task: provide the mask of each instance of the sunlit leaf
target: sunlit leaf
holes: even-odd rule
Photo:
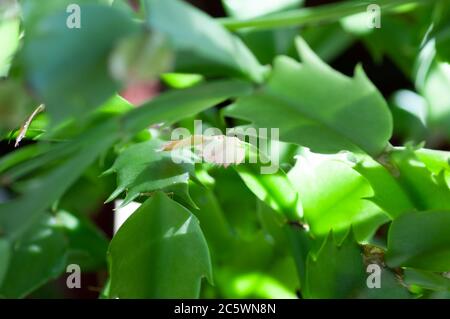
[[[310,147],[313,152],[335,153],[343,150],[364,151],[372,155],[380,154],[386,146],[392,131],[392,120],[391,115],[383,98],[366,76],[359,66],[356,70],[355,78],[349,78],[335,71],[321,61],[310,49],[302,39],[297,41],[298,47],[303,61],[302,65],[287,57],[279,57],[275,62],[273,73],[267,85],[253,95],[239,99],[236,103],[227,108],[226,115],[251,121],[256,126],[261,128],[276,127],[280,128],[280,140]],[[326,95],[323,90],[323,86],[327,86]]]
[[[253,18],[258,16],[262,16],[267,14],[279,12],[288,9],[292,9],[300,6],[303,2],[303,0],[223,0],[224,7],[228,14],[229,15],[236,18],[243,19]]]
[[[406,212],[415,211],[437,209],[448,209],[450,206],[450,189],[448,183],[448,165],[445,161],[445,159],[439,158],[439,153],[425,150],[421,151],[406,148],[404,149],[395,149],[388,156],[387,161],[383,165],[368,158],[363,159],[354,168],[368,180],[374,190],[375,194],[371,200],[383,209],[394,218]],[[420,158],[423,158],[428,164],[423,163]]]
[[[367,198],[373,197],[373,190],[365,178],[352,169],[352,165],[342,156],[336,155],[320,155],[304,151],[297,159],[296,165],[289,173],[289,178],[295,186],[303,205],[305,219],[309,226],[312,233],[319,237],[326,237],[332,229],[336,239],[342,239],[352,225],[357,240],[363,241],[371,237],[378,227],[390,218],[378,207]]]
[[[19,9],[17,2],[8,0],[0,4],[0,43],[1,47],[0,56],[0,78],[4,77],[8,75],[13,56],[17,49],[19,45],[20,28]]]

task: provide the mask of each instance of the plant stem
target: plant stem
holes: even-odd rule
[[[302,26],[308,24],[315,24],[327,22],[334,22],[344,17],[359,13],[366,12],[368,6],[372,4],[379,5],[382,13],[391,12],[402,5],[409,4],[413,5],[433,2],[436,0],[368,0],[370,1],[347,2],[324,5],[317,7],[298,9],[246,20],[240,20],[232,18],[222,18],[218,20],[221,24],[230,30],[234,31],[243,28],[268,29],[280,27],[297,26]]]
[[[300,227],[294,225],[286,224],[285,227],[286,234],[290,245],[292,256],[294,260],[301,287],[301,290],[304,290],[306,283],[306,268],[307,258],[310,248],[310,239],[308,235],[305,230]]]

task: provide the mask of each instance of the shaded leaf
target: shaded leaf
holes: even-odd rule
[[[7,236],[17,238],[46,209],[51,205],[73,184],[92,162],[117,141],[121,132],[127,136],[133,135],[151,125],[166,121],[170,123],[206,109],[234,95],[244,94],[251,91],[251,85],[238,81],[220,81],[189,89],[166,93],[139,108],[127,113],[118,119],[114,118],[103,122],[85,132],[71,142],[55,144],[50,151],[44,154],[40,161],[33,159],[26,162],[27,170],[34,167],[46,164],[48,160],[65,159],[65,162],[58,166],[43,177],[25,194],[9,202],[0,204],[0,227]],[[9,213],[14,210],[14,214]]]
[[[173,192],[178,196],[186,200],[195,207],[188,193],[188,185],[190,174],[194,174],[194,160],[190,151],[185,150],[178,152],[161,152],[164,142],[156,140],[136,144],[129,147],[119,155],[114,164],[106,173],[117,172],[117,188],[108,199],[108,203],[125,191],[127,194],[122,206],[126,205],[143,193],[150,193],[157,190],[163,190],[167,192]],[[183,163],[177,164],[178,159]]]
[[[73,0],[61,0],[57,1],[47,0],[20,0],[21,10],[22,16],[24,21],[25,29],[30,29],[35,28],[37,24],[48,16],[53,15],[59,12],[65,12],[68,6],[74,3]],[[110,0],[77,0],[76,4],[80,5],[95,4],[102,4],[106,5],[110,3]]]
[[[271,64],[276,55],[294,53],[294,40],[300,30],[296,27],[288,27],[286,28],[278,28],[271,30],[255,30],[251,28],[243,29],[237,32],[239,36],[242,40],[262,64]],[[304,0],[258,0],[254,1],[248,0],[243,1],[239,0],[223,0],[224,9],[231,18],[242,19],[254,18],[295,8],[300,6]]]
[[[252,93],[252,85],[247,82],[236,80],[222,80],[220,81],[212,81],[203,85],[199,85],[191,88],[169,91],[148,102],[126,115],[123,122],[124,129],[129,132],[137,132],[153,124],[163,123],[169,125],[183,119],[197,114],[228,99]]]
[[[339,23],[333,23],[331,24],[323,25],[319,28],[313,26],[301,30],[301,35],[319,57],[325,61],[331,61],[336,58],[352,45],[355,40],[353,36],[346,32]]]
[[[8,241],[4,239],[0,239],[0,257],[1,255],[0,262],[0,286],[1,288],[2,284],[4,278],[7,273],[8,268],[11,256],[10,245]]]
[[[433,271],[450,271],[450,234],[448,230],[450,229],[450,211],[433,211],[429,212],[416,212],[405,214],[394,220],[390,228],[388,236],[388,250],[386,256],[387,264],[391,267],[397,267],[401,266]]]
[[[147,7],[147,20],[149,25],[159,31],[167,35],[180,55],[191,54],[187,60],[192,60],[193,56],[202,59],[200,65],[212,65],[217,67],[224,68],[227,73],[238,74],[259,83],[263,81],[265,70],[259,63],[248,48],[242,43],[240,39],[230,33],[213,19],[201,11],[184,2],[177,0],[160,1],[158,0],[146,0],[145,3]],[[207,66],[204,71],[208,70]]]
[[[94,271],[106,266],[106,254],[109,241],[106,236],[87,219],[73,215],[65,211],[59,211],[55,218],[57,225],[64,233],[68,241],[67,262],[69,264],[78,264],[83,272],[87,272]]]
[[[7,237],[16,238],[20,236],[29,226],[38,220],[43,211],[51,205],[64,194],[64,193],[79,177],[96,158],[110,147],[117,138],[118,129],[115,122],[108,121],[98,126],[79,137],[76,141],[72,141],[68,149],[75,153],[70,153],[71,157],[67,159],[61,164],[38,180],[32,186],[25,194],[6,203],[0,204],[0,227]]]
[[[55,222],[54,218],[44,214],[43,218],[33,225],[22,238],[14,243],[11,253],[11,257],[7,273],[0,288],[0,296],[11,298],[22,298],[51,279],[55,278],[61,274],[65,268],[67,255],[66,256],[67,242],[62,232],[55,227]]]
[[[105,5],[81,5],[82,19],[82,27],[78,29],[71,29],[66,26],[67,14],[64,7],[63,11],[58,10],[53,14],[41,19],[31,28],[27,30],[27,35],[23,50],[23,58],[29,83],[45,104],[54,121],[58,122],[68,117],[84,115],[110,98],[118,87],[110,77],[108,73],[108,55],[117,41],[122,37],[131,33],[135,30],[135,26],[126,14]]]
[[[211,282],[211,267],[208,247],[197,220],[189,211],[160,192],[156,192],[154,196],[145,202],[125,223],[119,230],[111,242],[109,250],[110,274],[110,298],[195,298],[199,296],[201,279],[206,276]]]
[[[210,172],[215,181],[213,189],[216,198],[232,230],[233,235],[239,238],[251,240],[255,235],[260,227],[258,217],[255,213],[258,199],[254,195],[251,190],[247,187],[238,174],[234,169],[233,169],[216,168]],[[239,202],[239,206],[236,208],[236,202]]]
[[[394,272],[388,268],[380,266],[381,270],[380,277],[380,287],[370,288],[366,286],[358,295],[357,298],[370,299],[409,299],[413,297],[412,295]],[[367,278],[371,273],[366,273]]]
[[[169,71],[172,67],[173,61],[173,55],[165,37],[161,34],[156,32],[144,32],[121,40],[119,44],[112,54],[110,61],[110,70],[115,79],[119,80],[128,84],[132,84],[155,80],[159,74]]]
[[[445,278],[442,274],[425,271],[410,268],[404,269],[404,280],[406,284],[418,286],[422,288],[437,291],[450,291],[450,278]]]
[[[351,232],[339,246],[335,241],[331,232],[315,258],[309,253],[306,270],[306,285],[304,295],[307,298],[348,298],[355,297],[360,290],[364,287],[366,279],[365,271],[361,251]]]
[[[0,137],[7,132],[15,129],[19,129],[33,110],[33,106],[30,98],[29,98],[27,93],[20,83],[12,80],[6,80],[4,81],[0,81]]]
[[[227,256],[230,243],[233,239],[233,235],[231,226],[228,221],[222,208],[213,192],[209,189],[193,183],[189,187],[194,202],[198,205],[199,209],[194,211],[195,216],[199,219],[204,234],[210,248],[212,257],[220,259],[223,255]]]

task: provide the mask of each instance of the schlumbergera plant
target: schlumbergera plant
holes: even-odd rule
[[[1,142],[0,175],[0,297],[68,297],[76,289],[94,290],[102,298],[450,298],[450,153],[446,151],[450,144],[450,2],[445,0],[375,0],[335,1],[320,5],[302,0],[223,0],[221,4],[228,17],[215,18],[190,3],[180,0],[115,1],[111,0],[1,0],[0,5],[0,132]],[[123,98],[124,91],[157,92],[145,95],[142,103]],[[252,132],[263,137],[230,135],[225,132]],[[206,134],[213,127],[218,134]]]

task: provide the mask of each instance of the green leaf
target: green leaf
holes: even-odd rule
[[[450,134],[450,130],[448,129],[450,122],[450,96],[446,90],[450,83],[450,67],[448,63],[444,63],[434,62],[430,69],[430,70],[423,88],[421,91],[424,96],[427,100],[429,105],[429,109],[428,111],[430,123],[435,126],[441,127],[448,134]]]
[[[110,69],[114,78],[128,84],[141,83],[154,80],[162,73],[168,71],[172,68],[173,60],[173,54],[169,47],[167,39],[161,34],[157,32],[144,32],[122,39],[110,58]]]
[[[276,127],[280,128],[280,140],[298,144],[309,147],[313,152],[334,153],[344,150],[357,151],[363,151],[371,155],[380,154],[386,147],[392,131],[392,118],[386,103],[381,95],[365,75],[361,68],[357,67],[355,78],[349,78],[333,70],[319,59],[309,48],[303,40],[299,39],[297,43],[303,61],[302,65],[287,57],[280,57],[276,59],[273,72],[268,84],[253,95],[239,99],[236,103],[227,108],[225,114],[229,116],[251,121],[254,125],[261,128]],[[323,89],[326,85],[327,90],[325,95]]]
[[[228,15],[240,19],[245,19],[252,18],[286,10],[295,8],[300,6],[304,1],[302,0],[222,0],[225,9]]]
[[[216,197],[212,190],[196,184],[192,183],[189,187],[190,192],[195,203],[198,205],[199,209],[194,211],[195,216],[199,219],[204,234],[209,246],[213,260],[216,258],[220,258],[224,255],[227,257],[230,243],[233,239],[232,229],[230,224],[227,219],[225,214]]]
[[[289,26],[298,26],[313,25],[315,26],[328,23],[335,22],[347,16],[363,12],[367,10],[367,3],[363,2],[355,3],[355,1],[342,1],[334,3],[310,7],[267,15],[250,19],[236,19],[226,18],[221,20],[222,24],[230,30],[235,30],[244,28],[263,29],[271,29]],[[410,0],[377,0],[373,2],[380,6],[381,12],[386,13],[392,11],[398,11],[401,6],[412,1]],[[429,2],[429,0],[416,0],[416,2]],[[408,8],[415,8],[414,5]]]
[[[443,171],[450,171],[450,152],[444,151],[434,150],[421,148],[415,151],[415,154],[420,161],[422,161],[431,172],[436,175],[440,174]]]
[[[56,146],[60,148],[66,145],[68,149],[76,153],[62,154],[70,155],[63,163],[46,174],[34,183],[32,188],[28,190],[25,194],[6,203],[0,204],[0,228],[7,237],[12,238],[18,238],[32,224],[37,221],[44,210],[45,210],[63,195],[66,190],[70,187],[96,158],[110,147],[117,138],[118,129],[116,122],[108,121],[81,135],[76,141],[67,142]]]
[[[331,232],[315,258],[309,253],[306,270],[306,286],[304,292],[304,298],[348,298],[355,297],[359,291],[363,288],[366,282],[366,278],[362,255],[360,248],[354,239],[351,230],[349,234],[339,246],[335,241]]]
[[[450,96],[448,93],[447,89],[450,84],[450,66],[448,63],[444,63],[434,59],[427,71],[419,70],[416,80],[416,85],[419,91],[428,102],[428,108],[427,113],[429,122],[431,127],[439,128],[448,134],[450,134],[450,130],[448,128],[450,124]],[[427,72],[422,81],[421,77],[421,72]],[[422,68],[427,66],[426,62],[421,62]]]
[[[21,126],[27,119],[33,111],[32,103],[24,87],[18,82],[11,80],[6,80],[4,81],[0,81],[0,137],[5,133],[15,129],[19,129]]]
[[[435,292],[431,293],[428,297],[430,299],[450,299],[450,292],[446,291],[438,291],[440,292]]]
[[[252,238],[239,238],[229,243],[227,251],[227,258],[222,262],[215,264],[215,281],[217,286],[220,290],[220,296],[224,298],[293,298],[295,292],[300,287],[295,272],[296,272],[295,265],[291,257],[281,250],[269,239],[265,233],[261,231],[257,231]]]
[[[7,273],[8,267],[10,261],[11,255],[10,245],[9,241],[8,241],[4,239],[0,239],[0,288],[1,286],[4,278]]]
[[[106,197],[111,193],[115,185],[115,180],[113,176],[106,178],[98,178],[104,170],[104,161],[109,161],[111,153],[108,152],[103,155],[101,155],[99,160],[88,168],[80,177],[65,193],[58,201],[58,209],[69,212],[72,215],[82,218],[85,216],[94,216],[101,209]],[[79,201],[81,197],[84,201]]]
[[[357,241],[364,241],[371,237],[379,226],[389,220],[388,216],[372,202],[366,199],[373,195],[373,191],[367,180],[353,169],[351,164],[341,155],[320,155],[306,151],[297,157],[297,163],[288,175],[299,194],[304,210],[304,217],[309,226],[312,233],[317,237],[326,237],[332,229],[337,241],[341,241],[352,225]]]
[[[238,33],[240,37],[245,44],[253,53],[260,62],[264,64],[271,64],[276,56],[281,55],[296,56],[295,50],[294,41],[299,32],[298,28],[282,28],[284,29],[266,30],[259,30],[247,29],[239,30]]]
[[[0,78],[7,76],[9,72],[11,62],[14,55],[19,45],[20,27],[20,19],[17,17],[19,12],[15,12],[17,9],[15,1],[7,1],[6,4],[0,4],[0,42],[2,49],[0,52]]]
[[[284,171],[278,167],[272,167],[268,165],[262,165],[261,162],[257,163],[250,163],[249,157],[244,163],[234,166],[239,175],[247,186],[260,200],[264,202],[276,211],[280,213],[287,219],[291,221],[295,221],[299,220],[303,213],[302,206],[297,193]],[[248,152],[252,152],[258,156],[265,156],[258,151],[252,148]],[[261,158],[254,157],[259,161]],[[271,161],[270,165],[274,165]],[[270,171],[276,169],[272,172]]]
[[[415,151],[416,156],[421,162],[425,164],[428,169],[436,176],[443,174],[449,188],[450,188],[450,152],[441,151],[435,150],[424,149],[420,149]]]
[[[152,124],[162,123],[169,125],[183,119],[197,114],[207,109],[228,99],[252,93],[252,87],[250,83],[238,80],[223,80],[221,81],[212,81],[206,84],[186,89],[170,91],[165,93],[150,101],[126,115],[123,121],[124,129],[129,132],[136,132],[145,129]]]
[[[15,151],[5,155],[0,158],[0,174],[2,174],[6,171],[14,167],[16,167],[20,164],[27,161],[31,158],[35,158],[41,155],[47,151],[50,145],[42,143],[38,143],[36,144],[26,145]]]
[[[68,252],[67,250],[68,259],[67,264],[78,264],[83,272],[89,272],[98,270],[102,268],[106,268],[106,255],[109,239],[86,218],[76,216],[65,211],[59,211],[55,218],[56,223],[68,240]]]
[[[298,287],[297,282],[287,279],[295,276],[295,270],[290,259],[277,257],[267,267],[260,270],[254,268],[253,270],[244,271],[238,268],[224,267],[217,272],[217,281],[221,288],[221,293],[223,298],[232,299],[296,299],[295,291]]]
[[[258,199],[254,195],[251,190],[247,187],[238,174],[234,169],[225,169],[216,167],[211,173],[211,176],[215,179],[213,190],[219,205],[223,211],[226,218],[232,230],[232,232],[236,237],[244,239],[252,239],[255,235],[260,227],[257,214],[255,214]],[[236,209],[236,202],[240,203],[238,209]]]
[[[429,212],[416,212],[405,214],[394,220],[390,228],[388,236],[388,250],[386,256],[387,264],[391,267],[409,267],[426,270],[443,272],[450,270],[450,234],[448,230],[450,229],[450,211],[433,211]]]
[[[297,27],[288,27],[286,28],[280,28],[269,30],[255,30],[251,28],[238,30],[238,35],[261,63],[266,64],[271,64],[276,56],[282,54],[289,54],[294,51],[294,40],[299,31]],[[300,6],[304,0],[279,0],[275,1],[271,0],[222,0],[224,7],[229,16],[238,19],[243,19],[254,18],[265,15],[288,10]]]
[[[391,109],[394,119],[394,135],[399,136],[404,141],[412,141],[417,144],[418,144],[426,138],[427,132],[427,109],[428,107],[425,99],[421,95],[409,90],[398,90],[391,96],[390,101]]]
[[[365,158],[352,167],[369,181],[374,192],[374,195],[370,199],[393,218],[397,217],[407,211],[414,210],[414,203],[407,193],[389,171],[379,163],[368,157]]]
[[[25,29],[31,29],[35,28],[38,23],[47,17],[59,12],[66,12],[67,7],[71,4],[75,4],[73,0],[61,0],[57,1],[47,0],[20,0],[21,10],[22,15],[24,22]],[[77,0],[76,4],[80,5],[95,4],[100,4],[109,5],[110,0]]]
[[[295,226],[292,224],[286,223],[286,220],[280,219],[279,213],[273,209],[264,202],[258,200],[257,205],[257,213],[259,221],[262,229],[267,237],[271,239],[274,243],[278,249],[283,250],[289,249],[288,234],[285,228],[291,227],[301,232],[305,230],[300,227]],[[305,259],[306,261],[306,254]]]
[[[268,164],[268,157],[249,144],[246,156],[247,156],[245,163],[235,166],[235,169],[250,191],[258,197],[263,202],[258,205],[267,205],[265,214],[263,209],[259,209],[259,214],[260,221],[263,227],[270,227],[265,230],[269,236],[274,235],[272,238],[279,247],[290,239],[291,247],[291,251],[296,267],[299,279],[303,284],[305,272],[305,264],[306,258],[309,248],[309,238],[300,224],[294,224],[300,221],[303,214],[302,203],[293,185],[284,171],[270,162],[270,166],[264,164]],[[270,214],[267,210],[268,207],[281,214],[282,218]],[[256,159],[256,163],[253,163],[251,159]],[[283,232],[282,236],[279,232]]]
[[[193,88],[165,93],[139,108],[127,113],[118,119],[114,118],[97,125],[70,142],[55,144],[42,158],[32,159],[24,163],[28,172],[33,171],[33,167],[40,167],[49,161],[64,160],[62,164],[53,169],[40,179],[29,192],[9,202],[0,204],[0,229],[9,237],[18,238],[40,214],[62,196],[65,192],[93,162],[98,157],[117,141],[119,134],[123,132],[126,136],[133,135],[151,125],[166,121],[168,124],[206,109],[234,95],[245,94],[251,90],[251,86],[247,83],[239,81],[218,81]]]
[[[436,3],[434,15],[434,20],[432,25],[432,29],[431,36],[435,39],[436,43],[436,50],[438,55],[440,59],[448,63],[450,62],[450,26],[449,22],[450,16],[450,4],[446,1],[440,1]]]
[[[259,83],[263,81],[266,69],[260,64],[240,39],[230,33],[213,19],[201,11],[186,3],[178,0],[158,1],[160,0],[146,0],[145,2],[148,16],[147,19],[149,25],[155,29],[167,35],[180,55],[190,54],[189,60],[197,58],[198,65],[211,65],[214,67],[224,68],[225,74],[235,74],[240,75]],[[180,70],[184,72],[195,71],[194,70]],[[204,70],[208,71],[208,66]]]
[[[196,218],[187,210],[158,191],[154,196],[145,202],[125,223],[119,230],[111,242],[109,250],[110,273],[111,279],[110,298],[195,298],[199,296],[201,279],[206,276],[211,282],[212,274],[208,247]]]
[[[413,297],[412,295],[400,280],[401,280],[393,271],[388,268],[380,266],[381,270],[380,277],[380,288],[370,288],[366,286],[357,296],[358,299],[409,299]],[[366,273],[366,279],[370,274],[371,273]]]
[[[324,61],[332,61],[339,56],[352,45],[355,40],[353,36],[343,30],[343,29],[339,23],[334,23],[332,24],[324,25],[319,28],[313,26],[301,30],[301,35],[319,57]]]
[[[8,271],[0,288],[0,296],[8,298],[22,298],[51,279],[55,278],[61,274],[65,268],[67,255],[66,256],[67,242],[62,232],[55,227],[55,219],[45,214],[37,223],[32,226],[22,238],[14,243],[11,253],[11,259],[9,264]]]
[[[393,151],[390,155],[390,159],[398,170],[398,175],[397,180],[403,189],[408,193],[409,197],[414,204],[417,210],[445,210],[450,209],[450,189],[446,182],[443,170],[437,174],[433,174],[422,161],[419,160],[414,151],[407,148]]]
[[[390,216],[394,218],[408,211],[433,210],[450,209],[450,191],[448,182],[449,176],[448,170],[449,166],[445,161],[445,153],[426,150],[415,150],[409,148],[396,148],[389,152],[385,157],[381,158],[381,162],[386,162],[382,165],[367,157],[363,158],[354,168],[370,182],[376,196],[370,199],[387,212]]]
[[[143,193],[149,193],[158,190],[163,190],[167,192],[172,192],[185,200],[194,207],[196,207],[192,201],[188,193],[188,185],[190,174],[194,174],[194,159],[188,155],[193,155],[187,150],[182,154],[178,154],[160,151],[165,143],[159,140],[152,140],[150,141],[136,144],[129,147],[119,155],[112,167],[106,173],[117,172],[117,187],[113,194],[108,198],[107,202],[112,201],[126,190],[127,194],[122,206],[126,205],[135,199]],[[175,160],[184,161],[176,165]]]
[[[390,58],[402,72],[407,75],[411,75],[411,70],[414,63],[423,32],[423,25],[417,22],[420,17],[413,17],[410,19],[399,19],[395,17],[383,14],[382,19],[382,27],[377,29],[376,32],[372,32],[366,35],[363,39],[365,45],[371,53],[373,57],[376,61],[381,61],[385,55]],[[384,13],[382,8],[382,13]]]
[[[133,32],[136,28],[128,16],[116,9],[107,6],[89,5],[81,5],[81,29],[71,29],[66,26],[67,15],[65,8],[62,12],[57,9],[56,13],[39,20],[33,27],[27,30],[27,35],[23,50],[23,58],[28,80],[32,88],[44,102],[54,121],[58,122],[68,117],[84,115],[110,98],[118,87],[108,74],[108,56],[114,45],[120,38]]]
[[[204,81],[204,77],[202,75],[198,74],[175,73],[166,73],[161,75],[161,80],[166,84],[173,88],[177,89],[181,89],[191,87],[196,85]]]
[[[430,272],[418,270],[416,269],[408,268],[404,270],[404,280],[407,285],[413,285],[418,286],[422,288],[437,291],[450,291],[450,279],[445,277],[441,274]]]
[[[437,47],[439,42],[434,35],[433,31],[428,33],[426,39],[428,41],[421,44],[421,48],[416,59],[413,73],[416,87],[419,93],[424,97],[428,104],[427,115],[427,119],[430,126],[438,132],[442,131],[450,135],[450,95],[446,89],[449,85],[450,81],[450,67],[448,61],[442,59],[437,51]],[[450,40],[448,26],[444,33]],[[447,7],[448,4],[442,4]],[[447,25],[447,19],[444,19]]]

